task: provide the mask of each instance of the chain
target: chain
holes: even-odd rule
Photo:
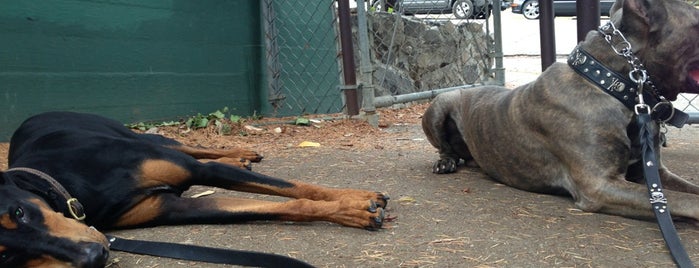
[[[653,94],[657,95],[657,89],[653,83],[648,78],[647,70],[641,61],[633,52],[631,44],[626,38],[621,31],[620,32],[610,20],[607,24],[599,27],[598,31],[604,36],[604,40],[610,45],[616,54],[625,58],[632,68],[628,75],[629,75],[630,80],[637,84],[638,103],[636,106],[636,113],[639,113],[639,109],[644,109],[650,113],[650,109],[645,103],[643,99],[643,92],[644,85],[647,85],[653,89]],[[618,41],[614,42],[616,38]]]

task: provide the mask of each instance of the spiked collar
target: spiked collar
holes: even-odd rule
[[[568,65],[580,75],[594,84],[603,91],[614,97],[632,111],[638,102],[637,85],[627,78],[611,70],[578,45],[568,57]],[[652,116],[654,120],[668,123],[676,127],[681,128],[687,121],[689,117],[686,113],[674,108],[670,102],[661,98],[654,92],[647,90],[643,90],[643,99],[652,109]]]

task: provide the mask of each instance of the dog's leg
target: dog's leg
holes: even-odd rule
[[[645,185],[620,179],[611,179],[602,184],[594,184],[580,185],[575,188],[579,189],[573,194],[576,201],[576,205],[581,209],[588,212],[599,212],[633,218],[650,219],[654,218],[649,199],[648,191]],[[669,202],[669,206],[673,216],[693,219],[699,221],[699,202],[699,196],[687,193],[669,190],[665,190],[664,193]],[[581,181],[594,182],[599,182],[599,179],[590,179]]]
[[[376,192],[352,189],[335,189],[299,182],[282,180],[216,162],[211,162],[203,164],[197,161],[184,159],[186,164],[162,160],[148,160],[140,165],[138,174],[139,186],[145,189],[150,189],[164,184],[186,189],[190,185],[205,185],[239,191],[288,197],[298,199],[283,203],[278,203],[248,200],[214,199],[219,201],[202,204],[198,201],[182,201],[188,199],[166,200],[167,195],[163,194],[149,197],[141,201],[119,221],[119,227],[161,224],[169,224],[159,219],[164,217],[170,220],[182,218],[192,219],[201,214],[198,210],[206,211],[206,206],[212,206],[204,216],[216,220],[215,215],[219,215],[229,221],[261,220],[270,219],[308,221],[325,220],[349,226],[372,228],[378,227],[383,219],[383,209],[387,204],[388,196]],[[194,210],[177,217],[180,210]],[[183,202],[182,208],[172,204],[174,202]]]
[[[699,195],[699,186],[683,178],[678,176],[670,171],[663,165],[661,159],[660,164],[659,173],[661,180],[662,185],[664,189],[695,194]],[[629,167],[627,173],[627,179],[641,184],[645,184],[645,180],[643,178],[643,164],[640,160]]]
[[[434,103],[428,108],[423,116],[422,123],[423,130],[429,142],[439,150],[440,159],[436,161],[433,167],[433,173],[441,174],[448,173],[452,173],[456,171],[460,159],[464,159],[468,163],[475,164],[466,144],[463,139],[457,124],[454,119],[450,117],[447,108],[437,104],[438,98]]]
[[[260,162],[264,157],[255,152],[250,150],[236,148],[236,149],[221,150],[203,147],[196,147],[180,144],[175,145],[169,145],[168,147],[189,155],[204,162],[214,161],[231,165],[238,167],[250,169],[250,162]]]
[[[196,165],[193,173],[192,183],[217,187],[238,191],[281,196],[299,199],[307,199],[321,201],[337,201],[349,199],[363,201],[373,201],[380,207],[385,207],[387,203],[388,197],[382,193],[362,190],[350,189],[337,189],[324,187],[305,183],[297,181],[288,181],[245,170],[235,168],[227,165],[214,162]]]
[[[688,181],[688,180],[684,179],[669,171],[666,167],[662,166],[660,170],[659,169],[661,180],[662,185],[666,189],[682,192],[690,193],[694,194],[699,195],[699,186]]]
[[[335,201],[320,201],[305,199],[297,199],[284,202],[275,202],[249,199],[233,198],[182,198],[172,194],[163,194],[157,196],[153,196],[141,202],[121,217],[115,227],[120,228],[162,225],[195,224],[211,224],[234,223],[261,220],[294,221],[298,222],[319,221],[327,221],[351,227],[363,228],[371,230],[381,229],[384,217],[383,209],[378,207],[376,203],[367,200],[347,199]]]

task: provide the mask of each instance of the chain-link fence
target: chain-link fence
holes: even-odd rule
[[[673,102],[674,106],[679,109],[684,111],[690,114],[690,124],[699,124],[699,94],[681,94],[678,96],[678,100]],[[699,0],[685,0],[686,2],[695,6],[699,9]]]
[[[338,27],[335,1],[328,0],[281,1],[263,0],[262,5],[265,33],[265,51],[268,95],[267,99],[273,108],[276,115],[297,115],[307,113],[335,113],[342,110],[343,104],[341,93],[338,89],[341,80],[340,76],[341,72],[338,62],[340,58],[338,46]]]
[[[364,91],[362,107],[367,110],[400,102],[429,98],[438,93],[469,85],[476,85],[503,82],[494,80],[501,68],[495,67],[496,55],[503,55],[494,41],[494,36],[500,31],[495,27],[501,20],[493,15],[504,1],[477,0],[350,0],[352,7],[354,53],[360,87]],[[345,106],[342,93],[343,83],[341,66],[342,54],[340,44],[337,1],[329,0],[285,1],[263,0],[263,15],[265,19],[265,44],[268,99],[277,115],[297,115],[305,113],[339,113]],[[699,95],[683,94],[675,103],[676,107],[692,114],[693,122],[699,122]],[[699,0],[688,0],[692,4],[699,5]]]
[[[492,78],[492,52],[493,42],[490,36],[490,26],[487,22],[492,10],[492,0],[432,0],[371,0],[361,1],[349,0],[353,8],[352,19],[356,66],[364,65],[363,69],[371,73],[370,78],[358,81],[366,92],[373,91],[375,96],[392,96],[469,84],[480,84]],[[345,104],[343,100],[342,71],[340,67],[343,53],[340,44],[337,2],[331,0],[282,1],[263,0],[262,4],[265,32],[266,75],[268,92],[267,97],[277,115],[312,113],[331,113],[341,111]],[[361,54],[357,48],[363,45],[368,48],[367,54]],[[369,55],[366,59],[359,55]]]
[[[423,94],[427,92],[437,92],[455,87],[488,83],[494,78],[493,68],[494,60],[494,45],[491,20],[493,5],[492,0],[476,0],[472,1],[456,0],[367,0],[365,6],[368,29],[368,46],[370,50],[370,66],[363,65],[372,69],[371,81],[377,106],[392,105],[397,96],[415,96],[403,99],[410,100],[430,97],[434,94]],[[366,76],[363,83],[368,83]]]

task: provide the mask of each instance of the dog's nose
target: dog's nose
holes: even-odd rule
[[[103,268],[106,264],[109,257],[109,252],[107,248],[103,245],[98,243],[90,243],[82,249],[83,256],[76,265],[76,267],[89,268]]]

